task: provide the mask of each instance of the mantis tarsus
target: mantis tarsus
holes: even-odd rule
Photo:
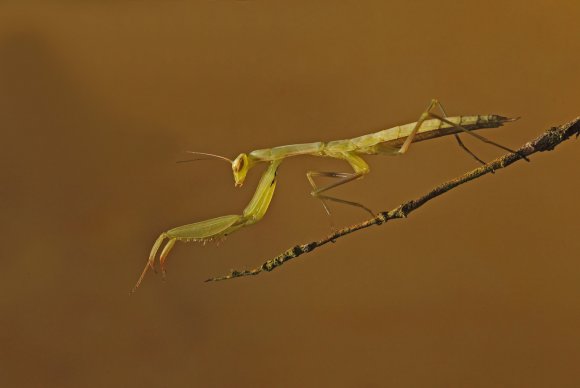
[[[263,174],[253,197],[241,215],[228,215],[177,227],[161,234],[153,245],[148,261],[133,290],[137,289],[149,269],[155,269],[155,261],[157,253],[164,241],[168,239],[159,256],[159,263],[163,276],[165,275],[165,262],[176,241],[196,241],[203,242],[221,239],[243,227],[251,225],[261,220],[268,208],[275,190],[278,167],[284,159],[292,156],[305,155],[328,157],[344,160],[352,166],[353,172],[328,172],[308,171],[306,175],[312,187],[311,195],[320,199],[327,213],[331,214],[325,200],[335,201],[360,207],[372,213],[369,209],[358,203],[344,200],[329,196],[323,193],[336,187],[363,177],[370,172],[370,168],[361,155],[401,155],[407,152],[411,143],[452,134],[456,137],[460,146],[481,162],[459,139],[458,134],[463,132],[481,140],[510,152],[514,151],[472,132],[479,129],[499,127],[513,119],[497,115],[482,115],[447,117],[443,108],[434,98],[416,122],[345,140],[288,145],[242,153],[233,160],[220,156],[198,152],[191,153],[217,157],[231,164],[236,187],[242,186],[249,170],[261,162],[268,162],[269,166]],[[337,178],[336,182],[319,188],[314,179],[319,176]],[[432,112],[437,107],[440,109],[442,116]]]

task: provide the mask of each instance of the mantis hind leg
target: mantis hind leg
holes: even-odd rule
[[[435,114],[431,113],[430,116],[453,126],[485,143],[495,146],[508,152],[520,155],[522,159],[523,159],[529,162],[530,160],[525,156],[512,149],[490,140],[483,136],[475,132],[469,131],[460,125],[453,123],[445,118]],[[465,150],[466,148],[464,145],[463,147]]]
[[[517,152],[511,149],[493,141],[477,133],[468,130],[462,126],[454,123],[446,119],[447,115],[441,103],[436,99],[432,99],[426,110],[421,115],[412,131],[398,151],[399,154],[404,154],[408,149],[424,121],[430,118],[434,118],[446,123],[475,138],[486,143],[497,147],[509,152],[518,154]],[[456,134],[455,137],[461,147],[478,161],[484,163],[475,154],[466,147]],[[431,111],[438,107],[442,114],[442,116],[436,114]],[[529,159],[522,155],[523,160],[529,161]]]
[[[461,148],[478,162],[483,165],[487,164],[486,163],[486,162],[481,159],[472,151],[464,144],[459,135],[460,134],[454,134],[454,137]],[[437,104],[441,112],[443,117],[446,118],[448,117],[445,110],[440,102],[437,103]],[[492,173],[496,173],[493,170]]]
[[[420,116],[415,126],[405,141],[396,153],[398,154],[402,154],[406,153],[411,144],[414,140],[415,137],[422,125],[431,115],[431,111],[437,106],[444,112],[442,107],[436,99],[432,99],[427,108]]]
[[[461,139],[458,134],[454,134],[454,137],[461,148],[471,156],[478,162],[483,165],[487,163],[481,159],[466,146]],[[490,172],[495,173],[493,170]]]

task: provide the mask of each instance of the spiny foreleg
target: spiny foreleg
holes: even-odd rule
[[[132,292],[138,288],[149,269],[155,270],[155,261],[159,250],[164,241],[167,240],[159,256],[159,264],[163,275],[165,275],[165,263],[169,253],[173,247],[176,241],[190,242],[191,241],[204,242],[222,239],[226,236],[246,226],[252,225],[262,219],[266,212],[272,199],[276,184],[276,171],[282,160],[272,161],[262,177],[253,198],[245,209],[242,215],[228,215],[177,227],[161,234],[155,242],[151,250],[147,263]]]

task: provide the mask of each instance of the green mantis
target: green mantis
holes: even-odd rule
[[[472,132],[479,129],[501,127],[504,123],[516,120],[496,115],[482,115],[447,117],[443,108],[434,98],[416,122],[345,140],[288,145],[242,153],[233,160],[220,156],[198,152],[193,153],[217,157],[231,164],[235,186],[242,186],[250,169],[261,163],[268,163],[268,167],[263,174],[253,197],[241,215],[228,215],[177,227],[161,234],[155,242],[146,265],[132,292],[138,288],[149,269],[154,270],[157,253],[165,240],[166,242],[159,256],[159,267],[165,276],[165,263],[169,253],[177,241],[187,242],[192,241],[204,242],[218,240],[244,227],[254,224],[263,218],[272,199],[276,185],[278,167],[286,158],[302,155],[309,155],[334,158],[346,161],[354,172],[330,172],[308,171],[306,175],[312,187],[311,195],[320,199],[326,212],[330,215],[327,200],[357,206],[373,214],[369,209],[358,203],[329,196],[326,192],[336,187],[361,178],[370,172],[370,168],[361,155],[401,155],[407,152],[411,143],[454,134],[460,146],[481,162],[471,151],[466,148],[458,137],[458,133],[465,133],[510,152],[514,151]],[[314,179],[320,176],[337,179],[334,183],[319,188]],[[441,116],[432,111],[436,108],[440,108]]]

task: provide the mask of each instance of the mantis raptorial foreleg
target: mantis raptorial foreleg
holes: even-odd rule
[[[259,183],[255,193],[249,204],[245,208],[242,215],[229,215],[177,227],[161,234],[153,245],[146,265],[132,292],[134,292],[139,286],[149,269],[155,270],[155,261],[158,251],[165,240],[167,241],[159,256],[159,265],[164,277],[165,275],[165,262],[169,253],[173,247],[176,241],[180,241],[187,242],[192,241],[205,242],[221,239],[245,226],[251,225],[262,219],[268,208],[275,190],[277,168],[283,160],[279,159],[271,162],[268,168],[264,173]]]

